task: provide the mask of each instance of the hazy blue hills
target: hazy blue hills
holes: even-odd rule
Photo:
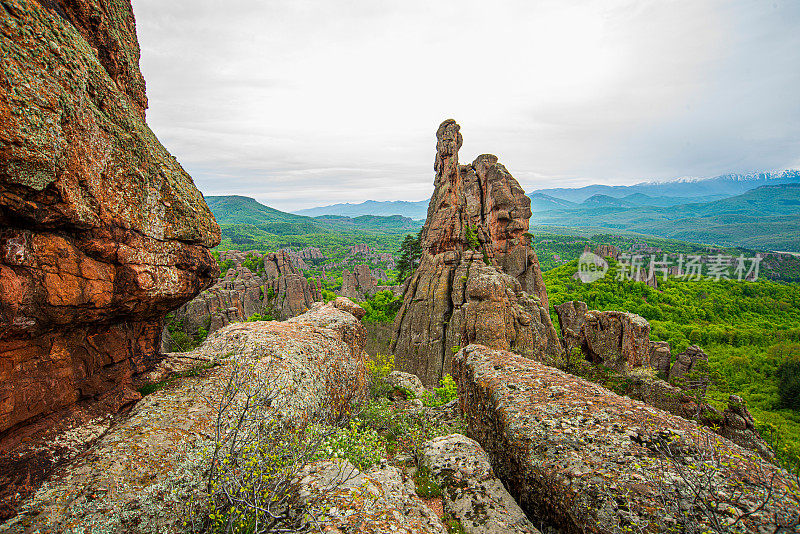
[[[530,223],[539,225],[588,226],[635,232],[674,239],[712,244],[774,250],[800,251],[800,184],[765,185],[740,195],[710,202],[684,204],[665,207],[647,206],[614,205],[608,196],[595,197],[568,209],[558,209],[535,211]]]
[[[659,202],[672,202],[668,205],[676,205],[688,202],[704,202],[741,194],[764,185],[778,185],[800,182],[800,170],[787,170],[773,173],[766,172],[747,174],[728,174],[706,179],[683,179],[661,182],[645,182],[628,186],[593,185],[578,188],[552,188],[535,190],[530,195],[541,194],[570,201],[576,203],[580,203],[595,195],[601,194],[616,198],[625,198],[636,203],[636,197],[631,200],[630,195],[641,194],[646,197],[655,198]]]
[[[406,201],[377,201],[369,200],[364,202],[355,204],[347,203],[297,210],[294,214],[309,216],[335,215],[353,217],[368,215],[388,216],[395,215],[400,215],[411,219],[424,221],[427,216],[428,200],[414,202]]]

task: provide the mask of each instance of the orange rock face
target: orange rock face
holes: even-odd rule
[[[3,58],[3,74],[0,78],[0,454],[16,429],[44,416],[84,401],[103,401],[111,411],[139,396],[129,385],[158,355],[163,314],[189,300],[216,277],[217,268],[207,249],[219,243],[219,228],[191,178],[159,142],[145,122],[145,84],[138,67],[139,53],[132,10],[129,1],[61,0],[46,2],[18,0],[4,2],[0,14],[0,54]]]

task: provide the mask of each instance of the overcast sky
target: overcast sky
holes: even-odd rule
[[[800,1],[571,1],[360,0],[133,0],[150,105],[148,123],[206,195],[243,194],[284,211],[346,201],[428,199],[432,190],[436,127],[447,117],[459,121],[465,141],[459,158],[466,163],[483,153],[495,153],[527,191],[547,187],[634,183],[643,181],[800,167]]]

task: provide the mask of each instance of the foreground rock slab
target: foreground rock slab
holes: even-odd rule
[[[631,528],[659,532],[691,524],[701,530],[714,527],[714,521],[731,522],[742,532],[780,531],[797,532],[798,520],[797,482],[771,463],[692,422],[613,393],[597,385],[517,355],[473,345],[459,351],[452,365],[459,388],[459,401],[471,434],[488,453],[495,471],[527,514],[568,533],[613,532]]]
[[[459,433],[436,438],[423,444],[421,464],[429,469],[443,490],[444,511],[459,521],[462,528],[468,534],[500,534],[507,533],[530,534],[540,534],[538,530],[534,527],[494,473],[487,455],[477,442]]]
[[[126,532],[135,533],[180,531],[189,504],[202,498],[203,476],[207,461],[202,450],[213,443],[215,412],[209,399],[218,399],[236,363],[250,366],[280,392],[274,403],[287,422],[305,420],[309,417],[324,420],[333,414],[337,401],[333,380],[338,385],[345,381],[347,390],[354,394],[366,392],[363,327],[353,315],[330,305],[317,305],[310,311],[287,322],[259,322],[235,324],[216,332],[198,349],[191,354],[193,358],[219,363],[199,376],[182,378],[138,402],[125,420],[110,428],[87,453],[55,473],[17,512],[17,516],[0,527],[1,532]]]

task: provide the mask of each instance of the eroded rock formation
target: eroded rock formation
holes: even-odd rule
[[[686,502],[720,504],[714,511],[722,521],[732,520],[744,511],[754,511],[736,525],[744,532],[761,532],[763,528],[787,525],[787,532],[798,527],[798,500],[788,473],[751,452],[687,420],[611,392],[597,385],[521,356],[476,345],[461,350],[452,363],[458,387],[460,407],[465,416],[470,433],[489,455],[496,473],[529,516],[568,534],[618,532],[634,527],[657,533],[689,527],[696,529],[710,529],[708,509],[686,507]],[[624,503],[625,514],[620,514],[620,503]],[[736,495],[749,496],[739,502]],[[729,504],[737,502],[742,511]]]
[[[537,257],[530,245],[529,220],[531,215],[530,201],[518,183],[494,155],[480,155],[471,165],[459,165],[458,151],[462,143],[460,128],[453,120],[447,120],[438,128],[435,164],[435,189],[428,208],[428,216],[422,232],[422,255],[419,266],[406,285],[403,305],[395,321],[395,338],[392,348],[401,369],[418,375],[426,385],[435,385],[444,373],[449,373],[452,356],[462,346],[477,341],[496,348],[508,349],[535,359],[560,354],[562,350],[549,316],[547,295]]]
[[[297,271],[289,255],[284,252],[272,253],[224,251],[220,255],[220,261],[234,263],[218,282],[178,309],[172,312],[170,321],[188,335],[195,336],[202,327],[212,333],[232,323],[242,321],[256,314],[276,320],[284,320],[298,315],[310,309],[313,303],[322,299],[315,287],[310,286],[304,276]],[[170,337],[165,334],[165,353],[182,349],[170,343]],[[247,260],[258,266],[258,273],[253,272],[242,264]]]
[[[140,397],[129,385],[158,356],[163,315],[188,300],[216,278],[218,270],[208,250],[219,242],[219,227],[189,175],[161,145],[145,122],[145,84],[139,69],[139,52],[131,3],[88,0],[40,2],[21,0],[0,5],[0,47],[3,65],[0,80],[0,392],[0,436],[6,436],[35,419],[82,402],[102,401],[110,411]]]
[[[583,344],[588,358],[595,363],[601,363],[608,367],[623,373],[636,367],[640,367],[648,362],[650,351],[650,342],[649,338],[650,326],[648,322],[640,316],[631,313],[615,311],[600,311],[592,310],[585,314],[581,328]]]

